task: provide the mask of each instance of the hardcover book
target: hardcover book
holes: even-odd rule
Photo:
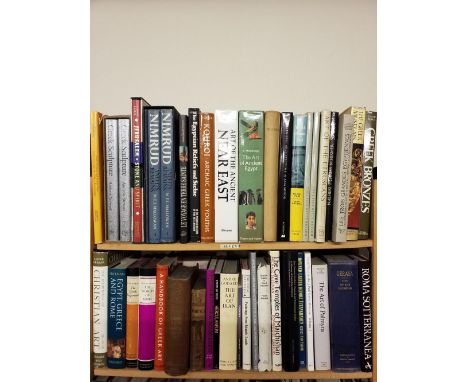
[[[278,194],[277,217],[277,229],[278,241],[289,241],[289,235],[290,201],[291,175],[291,149],[293,126],[293,113],[287,112],[282,112],[280,120],[280,134],[279,157],[278,180]]]
[[[106,218],[107,240],[112,241],[119,241],[119,180],[118,157],[118,119],[104,117],[105,133],[105,158],[106,180]]]
[[[263,240],[263,157],[264,117],[262,111],[239,111],[239,207],[238,211],[239,215],[239,241],[244,242],[258,242]]]
[[[219,368],[219,356],[220,334],[220,282],[221,272],[223,268],[224,263],[224,259],[218,259],[215,270],[214,287],[214,327],[213,344],[214,342],[213,351],[213,368]]]
[[[201,238],[201,242],[214,242],[214,225],[215,221],[214,200],[214,118],[214,114],[202,112],[200,115],[200,200]]]
[[[257,272],[258,294],[258,308],[259,356],[258,371],[271,371],[272,367],[272,358],[271,353],[272,349],[271,324],[271,307],[270,268],[270,264],[268,264],[262,256],[256,260],[258,265]]]
[[[325,225],[325,240],[328,241],[332,239],[332,223],[333,219],[334,185],[335,172],[336,164],[337,144],[338,134],[339,114],[336,112],[331,112],[330,125],[329,153],[329,155],[327,185],[326,214]]]
[[[269,251],[271,274],[271,319],[272,341],[272,371],[282,371],[282,347],[281,326],[282,328],[281,319],[281,297],[280,266],[280,251]]]
[[[238,182],[238,115],[237,111],[231,110],[215,110],[215,138],[214,142],[215,150],[215,211],[217,211],[215,217],[215,242],[238,242],[238,237],[237,215],[238,211],[238,192],[237,188]]]
[[[250,278],[250,270],[248,260],[244,258],[240,260],[241,267],[242,287],[242,369],[247,370],[251,370],[251,311]]]
[[[309,226],[310,214],[311,176],[312,154],[313,123],[313,113],[306,113],[306,144],[304,172],[304,186],[303,203],[302,226],[302,241],[309,242]],[[309,122],[309,117],[311,119]]]
[[[306,363],[306,332],[305,309],[305,281],[304,258],[304,252],[300,251],[298,254],[297,260],[298,266],[297,274],[298,276],[297,282],[298,288],[298,315],[299,337],[299,368],[306,368],[307,364]]]
[[[204,366],[205,315],[205,300],[206,296],[205,275],[205,271],[199,271],[197,279],[191,291],[192,298],[191,303],[191,315],[190,354],[190,370],[195,371],[202,370]]]
[[[265,111],[265,140],[264,144],[267,150],[264,150],[264,221],[268,223],[264,225],[264,241],[277,241],[277,215],[278,193],[278,172],[279,150],[280,120],[280,113],[276,111]]]
[[[250,252],[249,255],[250,278],[251,306],[251,335],[252,369],[258,371],[259,357],[259,338],[258,309],[258,295],[257,272],[257,267],[256,252]]]
[[[180,188],[179,186],[180,194],[180,216],[179,220],[180,230],[180,243],[186,243],[189,241],[190,232],[189,221],[189,171],[188,162],[189,158],[188,145],[188,119],[187,115],[180,115],[179,122],[179,160]]]
[[[143,108],[149,105],[142,97],[131,97],[131,104],[132,109],[131,118],[131,186],[132,209],[133,213],[132,220],[132,241],[136,243],[144,242],[144,156],[143,147],[144,149],[143,112]]]
[[[237,316],[237,353],[236,357],[237,363],[237,368],[238,370],[242,369],[242,297],[243,293],[242,288],[242,281],[243,280],[239,279],[238,286],[238,293]]]
[[[308,371],[315,371],[314,346],[314,330],[313,309],[312,300],[313,302],[312,289],[311,259],[311,251],[304,251],[304,265],[305,293],[305,317],[306,325],[305,323],[306,337],[306,363]]]
[[[199,173],[200,165],[199,136],[199,126],[200,110],[197,108],[188,108],[189,126],[189,178],[190,206],[189,210],[190,214],[190,242],[200,242],[200,171]]]
[[[102,243],[104,240],[104,178],[103,135],[102,114],[98,112],[91,112],[91,162],[92,184],[92,198],[93,220],[94,243]]]
[[[214,320],[215,322],[214,313],[215,307],[214,303],[215,287],[215,270],[217,262],[217,258],[212,258],[210,261],[206,271],[206,285],[205,308],[205,348],[204,346],[205,359],[204,368],[208,370],[213,369],[214,333]]]
[[[126,118],[118,118],[118,146],[119,190],[119,215],[120,241],[131,242],[131,197],[130,193],[131,189],[130,180],[130,117]]]
[[[319,154],[320,134],[320,112],[316,112],[312,113],[307,113],[308,117],[308,125],[313,123],[312,130],[311,171],[310,180],[310,195],[309,218],[308,227],[309,231],[308,236],[308,241],[315,241],[316,223],[317,190]]]

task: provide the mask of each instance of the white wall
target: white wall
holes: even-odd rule
[[[130,114],[130,96],[142,96],[153,105],[174,104],[182,114],[190,107],[199,107],[206,112],[219,108],[273,110],[299,112],[313,111],[328,108],[339,111],[351,105],[366,106],[370,109],[376,110],[376,0],[259,1],[233,0],[180,0],[91,0],[91,109],[108,114]]]

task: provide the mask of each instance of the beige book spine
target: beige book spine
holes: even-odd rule
[[[238,286],[239,274],[220,274],[220,334],[219,357],[219,370],[237,370],[237,316],[238,294]]]

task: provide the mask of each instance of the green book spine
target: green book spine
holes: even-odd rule
[[[263,155],[264,131],[264,113],[260,111],[239,111],[239,118],[239,205],[239,240],[242,242],[258,242],[263,241]]]

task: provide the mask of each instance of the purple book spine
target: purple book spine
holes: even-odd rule
[[[206,303],[205,312],[205,369],[213,369],[214,365],[213,362],[213,348],[214,344],[213,340],[214,330],[214,269],[208,269],[206,272],[206,294],[205,305]]]
[[[155,340],[155,326],[156,304],[155,305],[156,295],[155,291],[156,289],[156,268],[150,270],[145,268],[140,271],[139,286],[139,312],[138,335],[138,368],[141,370],[150,370],[154,368]],[[144,271],[149,271],[142,275]]]

